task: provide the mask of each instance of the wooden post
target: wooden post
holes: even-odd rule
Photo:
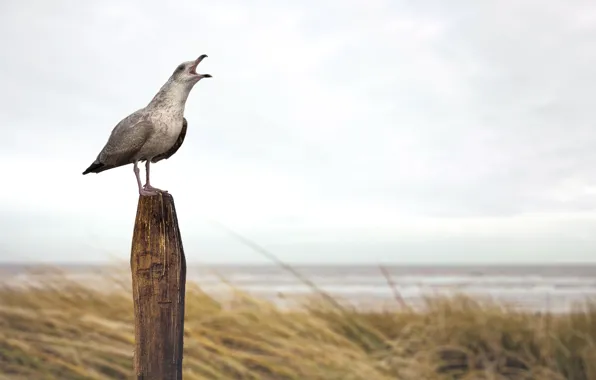
[[[139,196],[132,244],[130,266],[131,264],[134,311],[135,350],[134,355],[134,368],[137,380],[182,380],[183,339],[185,300],[186,264],[173,198],[170,194],[165,193],[154,196]]]

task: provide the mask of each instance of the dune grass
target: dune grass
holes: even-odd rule
[[[427,299],[422,309],[405,307],[391,311],[363,311],[316,293],[298,309],[289,311],[236,290],[233,302],[224,304],[204,293],[199,287],[188,283],[185,334],[184,379],[327,379],[331,380],[440,379],[568,379],[577,380],[596,379],[596,304],[587,303],[566,314],[540,314],[516,311],[507,307],[462,297]],[[131,295],[125,286],[109,292],[72,282],[58,276],[49,276],[42,286],[17,288],[8,286],[0,287],[0,379],[50,380],[55,379],[127,379],[132,375],[133,335]]]

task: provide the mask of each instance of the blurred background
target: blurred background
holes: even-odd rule
[[[175,156],[152,166],[151,184],[174,195],[191,280],[211,295],[223,289],[220,275],[245,292],[283,304],[279,295],[311,293],[313,289],[263,255],[229,236],[217,222],[253,241],[331,294],[367,304],[395,299],[396,292],[410,303],[423,303],[423,295],[463,292],[471,296],[489,296],[533,311],[561,312],[596,292],[596,133],[594,129],[596,73],[596,5],[589,1],[383,1],[195,1],[22,1],[0,1],[0,277],[12,286],[37,281],[30,266],[45,265],[62,268],[67,279],[102,289],[113,283],[100,272],[114,265],[127,272],[138,193],[131,165],[97,174],[81,175],[101,150],[114,126],[126,115],[146,105],[180,63],[208,54],[197,70],[214,76],[195,85],[185,106],[189,129],[184,144]]]

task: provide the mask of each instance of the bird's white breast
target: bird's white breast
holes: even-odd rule
[[[157,110],[151,113],[150,118],[154,126],[154,129],[139,153],[143,158],[148,159],[163,153],[169,150],[174,145],[180,134],[183,126],[183,110],[179,110],[168,108],[161,110]]]

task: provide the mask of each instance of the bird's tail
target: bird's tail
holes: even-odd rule
[[[106,169],[104,164],[98,161],[95,161],[81,174],[85,175],[89,173],[98,173]]]

